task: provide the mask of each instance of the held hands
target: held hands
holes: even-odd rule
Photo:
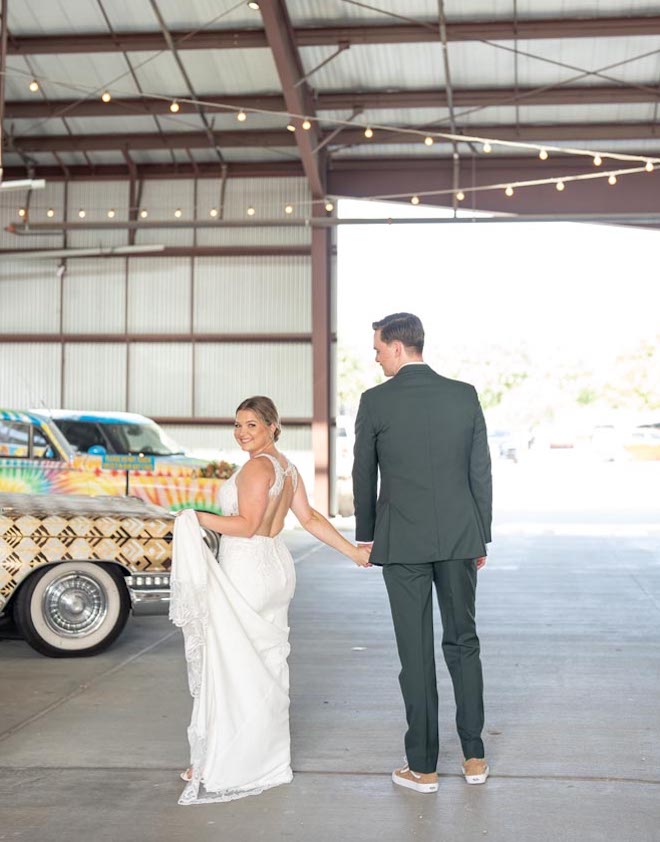
[[[351,557],[356,564],[361,567],[370,567],[374,566],[370,563],[369,559],[372,547],[372,544],[362,544],[356,546]]]

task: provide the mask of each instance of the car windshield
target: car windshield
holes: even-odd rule
[[[184,453],[181,447],[174,441],[155,423],[103,423],[101,426],[113,448],[114,452],[120,454],[141,454],[163,456],[180,455]]]
[[[73,447],[80,452],[88,452],[91,446],[102,446],[111,454],[142,454],[158,456],[182,455],[185,451],[174,441],[154,422],[134,423],[104,423],[96,420],[57,420],[57,425]]]

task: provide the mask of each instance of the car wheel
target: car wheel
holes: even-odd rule
[[[122,575],[110,565],[71,561],[51,565],[35,572],[22,586],[17,594],[14,615],[19,630],[30,645],[40,653],[52,657],[77,657],[97,654],[111,645],[124,628],[130,609],[130,597]]]

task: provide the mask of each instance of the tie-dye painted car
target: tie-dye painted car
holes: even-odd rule
[[[219,513],[218,494],[220,487],[235,467],[226,463],[212,464],[190,457],[156,424],[145,416],[129,413],[50,411],[17,411],[0,409],[0,492],[11,493],[134,496],[172,511],[189,508]]]

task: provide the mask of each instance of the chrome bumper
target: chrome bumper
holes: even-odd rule
[[[169,612],[170,594],[170,573],[145,573],[128,576],[126,580],[131,600],[133,614],[137,616],[156,615],[165,615]]]

